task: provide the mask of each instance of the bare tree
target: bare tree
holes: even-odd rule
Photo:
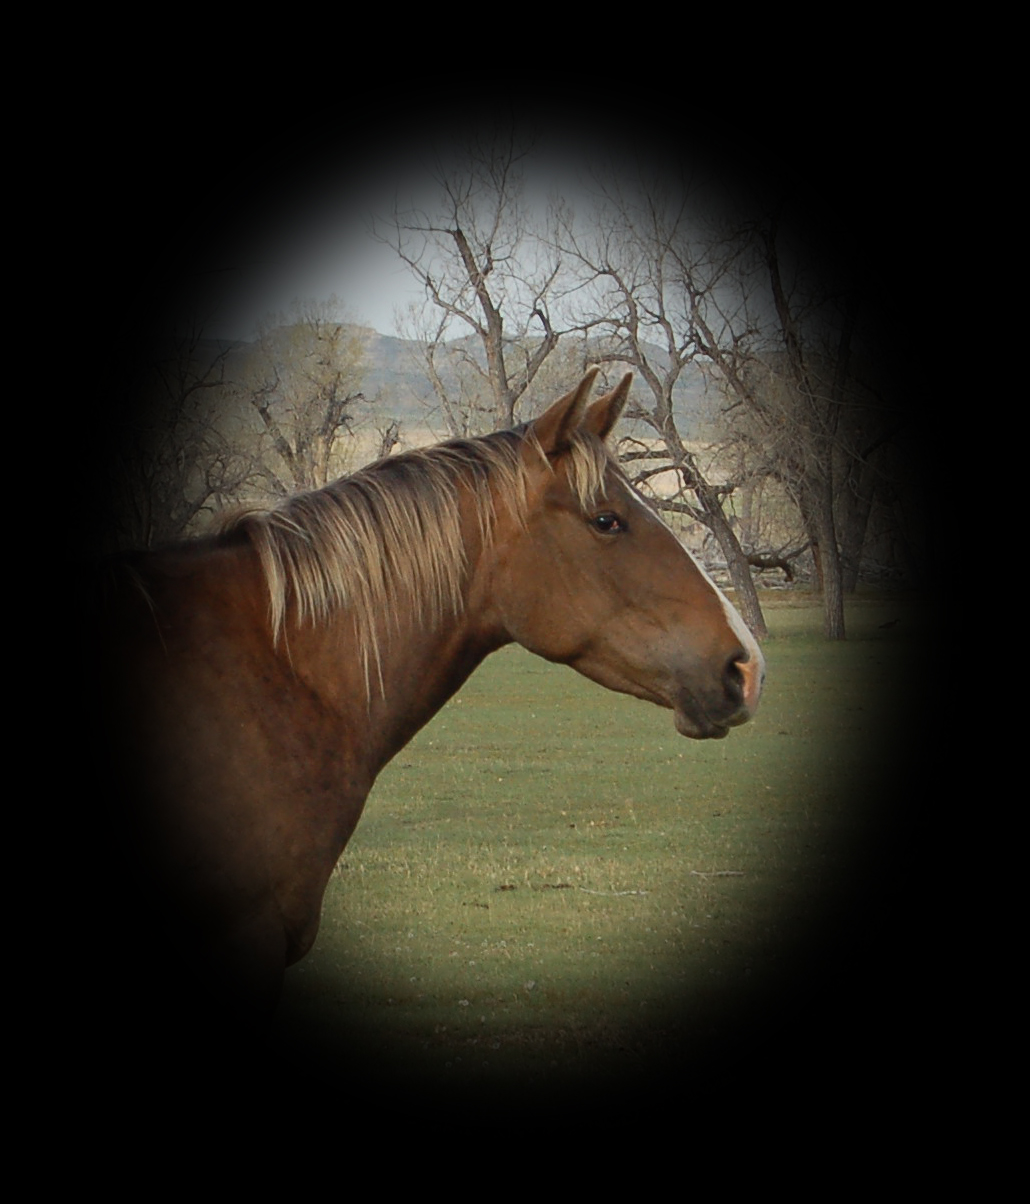
[[[263,475],[271,492],[281,494],[320,488],[347,468],[348,439],[353,432],[356,407],[366,400],[362,391],[366,336],[363,329],[339,319],[335,298],[325,302],[296,303],[292,312],[266,321],[255,344],[238,361],[234,384],[237,396],[257,416],[266,446],[260,456]]]
[[[409,316],[409,333],[418,343],[435,398],[452,434],[473,434],[517,423],[524,397],[563,333],[553,325],[549,306],[561,264],[526,203],[523,169],[526,152],[511,133],[488,142],[475,141],[456,163],[436,169],[433,199],[425,204],[396,205],[391,217],[374,221],[373,234],[391,247],[424,287],[429,307]]]
[[[702,353],[696,335],[691,297],[683,282],[683,264],[690,261],[696,279],[712,292],[722,286],[730,262],[723,255],[695,253],[697,237],[688,208],[690,190],[673,193],[655,182],[629,195],[609,186],[601,190],[596,208],[584,224],[568,206],[561,215],[559,245],[563,254],[580,268],[579,302],[582,322],[603,336],[595,356],[599,362],[618,361],[635,367],[649,395],[646,401],[637,400],[627,415],[641,420],[658,440],[623,439],[620,459],[638,466],[630,478],[646,492],[650,481],[674,472],[679,485],[671,497],[651,492],[652,505],[661,510],[686,515],[710,529],[722,552],[745,620],[755,636],[764,637],[768,632],[748,562],[723,504],[737,486],[733,483],[716,484],[709,478],[681,431],[674,395],[685,371]]]
[[[719,466],[719,472],[735,485],[732,497],[734,530],[746,553],[749,566],[758,572],[779,571],[787,582],[793,582],[802,574],[801,563],[811,546],[794,498],[776,474],[770,471],[752,444],[732,429],[727,429],[720,416],[720,424],[716,433],[718,441],[710,451]]]
[[[146,547],[179,539],[195,530],[202,518],[235,501],[255,481],[255,462],[246,452],[223,408],[226,394],[226,367],[234,348],[232,343],[205,338],[199,323],[174,333],[152,366],[149,383],[142,386],[148,400],[120,429],[117,448],[115,543],[123,547]]]
[[[400,422],[395,419],[390,419],[385,423],[376,427],[377,449],[374,459],[384,459],[392,454],[393,450],[401,441],[401,431]]]
[[[730,400],[729,411],[737,437],[750,445],[757,471],[777,476],[795,500],[806,529],[824,602],[824,631],[829,639],[845,639],[844,564],[839,526],[844,517],[854,582],[857,578],[863,532],[871,503],[870,455],[877,440],[861,451],[862,436],[880,423],[871,394],[857,383],[853,370],[860,292],[855,279],[831,280],[823,265],[808,263],[803,249],[790,245],[777,210],[737,232],[739,287],[759,321],[729,344],[719,326],[726,316],[700,286],[686,264],[683,273],[699,348],[712,363]]]

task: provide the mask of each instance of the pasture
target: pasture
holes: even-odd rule
[[[360,1053],[378,1078],[413,1078],[443,1086],[509,1083],[533,1086],[586,1075],[642,1072],[676,1051],[701,1058],[763,1040],[762,1024],[774,1026],[780,1000],[798,995],[798,979],[833,954],[831,932],[853,932],[856,915],[880,913],[883,872],[895,861],[890,830],[905,831],[905,812],[894,813],[897,735],[904,730],[906,667],[917,646],[918,604],[894,597],[862,597],[849,603],[849,642],[825,643],[817,599],[794,593],[764,597],[770,628],[767,686],[757,718],[722,741],[693,742],[676,735],[670,712],[607,691],[513,646],[492,656],[380,777],[327,893],[320,933],[311,955],[289,971],[278,1023],[289,1057],[331,1081]]]

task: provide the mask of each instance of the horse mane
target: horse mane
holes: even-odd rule
[[[245,513],[234,519],[223,533],[245,532],[258,555],[270,595],[270,620],[274,641],[282,639],[288,615],[298,623],[324,623],[344,609],[352,614],[367,687],[373,665],[382,686],[379,644],[384,617],[398,621],[402,597],[414,603],[429,624],[460,614],[467,564],[461,525],[462,497],[471,498],[484,547],[491,542],[495,518],[495,499],[524,523],[529,475],[521,447],[528,443],[551,466],[529,425],[475,439],[455,440],[383,459],[318,490],[287,497],[270,509]],[[600,494],[606,469],[615,462],[598,437],[578,432],[572,437],[567,459],[569,480],[580,506],[587,509]]]

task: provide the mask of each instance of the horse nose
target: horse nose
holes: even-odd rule
[[[724,674],[725,688],[728,696],[738,708],[746,712],[746,717],[753,716],[757,708],[764,677],[764,659],[758,650],[753,652],[739,646],[727,659]]]
[[[724,674],[725,689],[729,698],[735,703],[737,707],[746,711],[748,716],[753,715],[756,710],[764,676],[764,663],[760,654],[754,655],[746,649],[738,647],[727,659]]]
[[[743,708],[745,704],[745,682],[744,667],[750,658],[743,648],[737,648],[728,658],[725,664],[723,679],[726,693],[731,702],[738,708]]]

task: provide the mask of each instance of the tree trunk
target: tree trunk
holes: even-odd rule
[[[865,483],[862,479],[866,474],[862,473],[852,488],[842,493],[839,506],[843,511],[839,525],[841,533],[842,586],[845,594],[853,594],[857,589],[862,559],[862,554],[873,502],[873,492],[871,488],[862,488]]]
[[[703,509],[706,523],[718,542],[725,559],[735,592],[737,605],[746,624],[756,639],[763,640],[769,635],[747,558],[718,501],[705,482],[696,479],[694,489]]]
[[[680,437],[672,417],[671,388],[664,396],[664,406],[658,408],[651,417],[652,424],[662,435],[668,455],[684,483],[697,497],[701,513],[696,515],[713,533],[725,558],[736,595],[737,606],[747,626],[756,639],[763,640],[769,635],[747,558],[725,515],[719,496],[706,479]]]
[[[824,634],[828,640],[846,640],[841,565],[832,508],[832,494],[828,483],[818,482],[810,489],[804,510],[812,522],[813,542],[820,577],[824,608]]]

